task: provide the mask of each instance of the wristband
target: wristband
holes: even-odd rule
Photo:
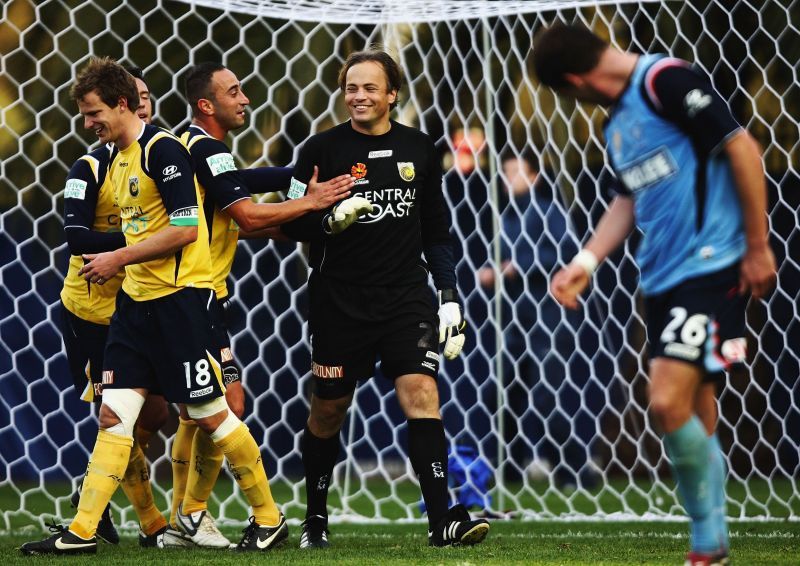
[[[595,254],[587,249],[583,249],[572,259],[571,263],[578,265],[584,269],[589,276],[592,276],[599,264],[599,260]]]
[[[449,302],[454,302],[458,303],[458,292],[454,289],[445,289],[438,292],[440,305]]]

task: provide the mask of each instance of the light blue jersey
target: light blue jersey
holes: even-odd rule
[[[746,250],[741,206],[729,161],[722,148],[725,142],[740,130],[725,104],[707,80],[684,61],[656,55],[640,56],[628,87],[614,108],[605,128],[607,151],[623,190],[634,198],[636,223],[644,235],[637,253],[643,293],[649,295],[662,293],[689,279],[718,271],[737,262]]]

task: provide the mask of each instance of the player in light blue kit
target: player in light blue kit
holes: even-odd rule
[[[644,235],[637,254],[646,309],[651,356],[649,397],[651,411],[662,430],[666,448],[691,525],[691,548],[685,564],[703,566],[728,563],[728,535],[725,520],[725,463],[715,431],[717,419],[716,387],[732,364],[745,361],[745,308],[749,293],[759,299],[773,287],[777,273],[774,255],[768,244],[766,183],[758,144],[736,121],[705,75],[685,61],[658,55],[637,55],[619,51],[583,27],[556,24],[540,33],[533,43],[534,66],[540,81],[561,95],[610,107],[605,133],[608,156],[618,179],[618,193],[585,248],[551,280],[551,292],[562,305],[575,309],[598,263],[620,246],[635,224]]]

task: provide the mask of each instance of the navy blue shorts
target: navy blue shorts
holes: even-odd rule
[[[379,287],[356,285],[335,281],[312,275],[309,285],[310,311],[309,325],[312,349],[312,371],[315,381],[314,394],[322,399],[337,399],[352,393],[359,380],[370,378],[375,372],[376,361],[380,358],[382,374],[391,379],[410,374],[424,374],[436,378],[440,362],[438,350],[438,321],[433,294],[426,285],[394,287]]]
[[[77,316],[66,308],[62,303],[60,307],[60,326],[67,359],[75,389],[82,400],[100,402],[102,394],[102,376],[104,352],[109,332],[109,326],[88,321]]]
[[[212,309],[217,308],[214,292],[210,289],[185,288],[164,297],[146,301],[135,301],[122,290],[118,293],[115,313],[111,320],[102,381],[104,388],[144,388],[153,393],[161,394],[170,402],[194,404],[207,402],[224,394],[219,358],[221,349],[212,324]]]
[[[647,297],[645,301],[648,340],[651,348],[651,358],[664,357],[683,361],[701,368],[705,374],[704,381],[712,381],[722,378],[732,365],[744,363],[746,359],[745,312],[748,297],[738,294],[739,268],[738,264],[714,273],[689,280],[664,293]]]

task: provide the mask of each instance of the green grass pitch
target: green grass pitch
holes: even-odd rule
[[[134,530],[124,530],[120,547],[101,544],[96,557],[77,558],[25,557],[15,549],[25,541],[39,539],[49,535],[32,518],[13,514],[20,506],[20,497],[6,486],[0,490],[0,509],[12,518],[0,528],[11,528],[0,532],[0,552],[5,564],[93,564],[113,562],[114,566],[160,562],[171,564],[228,564],[240,566],[252,564],[339,564],[370,565],[374,564],[480,566],[511,564],[552,565],[682,564],[688,545],[688,525],[684,522],[611,522],[525,521],[521,520],[493,521],[489,536],[483,544],[473,547],[437,549],[427,547],[426,525],[421,523],[363,524],[344,523],[331,525],[331,548],[325,551],[309,552],[298,549],[300,528],[296,523],[302,516],[301,505],[283,506],[291,522],[289,544],[265,554],[206,551],[139,549]],[[732,557],[734,565],[800,565],[800,521],[786,519],[775,521],[736,521],[731,523]],[[25,505],[36,516],[51,517],[60,510],[62,518],[71,517],[72,511],[66,502],[70,486],[48,486],[48,495],[29,485]],[[414,485],[395,486],[395,494],[415,510],[419,492]],[[210,510],[216,513],[220,502],[231,501],[231,484],[224,480],[219,482]],[[365,515],[373,515],[377,502],[356,498],[351,501],[351,507]],[[272,488],[278,502],[292,500],[293,486],[278,483]],[[395,518],[406,514],[398,504],[379,505],[383,516]],[[570,500],[576,509],[591,513],[589,502],[577,494]],[[222,530],[233,541],[239,541],[241,527],[223,525]],[[607,503],[601,487],[595,494],[606,512],[612,511],[613,497]],[[382,491],[382,484],[369,485],[379,501],[390,493],[388,486]],[[245,509],[228,504],[226,514],[244,519]],[[525,498],[518,503],[532,510],[543,501]],[[794,500],[785,515],[797,517],[799,501]],[[549,494],[546,504],[557,509],[557,494]],[[113,500],[120,506],[126,505],[119,489]],[[733,484],[728,493],[736,500],[739,489]],[[341,505],[334,491],[330,502],[334,507]],[[750,486],[750,494],[764,502],[757,490]],[[166,500],[158,499],[159,508],[167,508]],[[783,516],[779,507],[771,510],[775,516]],[[627,501],[628,508],[634,511],[636,501]],[[124,519],[133,519],[129,512]]]
[[[114,566],[165,561],[169,564],[228,564],[240,566],[253,563],[302,565],[327,564],[349,564],[358,565],[381,564],[404,565],[420,564],[474,566],[511,564],[542,565],[682,564],[688,542],[685,523],[576,523],[495,521],[486,542],[473,547],[439,549],[426,547],[425,525],[332,525],[331,548],[324,551],[301,551],[298,547],[299,527],[291,527],[289,544],[268,553],[241,554],[228,551],[139,549],[134,535],[124,536],[120,546],[101,545],[96,557],[60,559],[49,557],[25,557],[15,550],[22,542],[39,536],[39,529],[31,529],[28,535],[0,536],[0,551],[6,564],[92,564],[113,562]],[[758,522],[732,524],[732,557],[736,565],[797,565],[800,561],[800,523]],[[238,539],[238,529],[224,528],[224,533],[233,539]]]

